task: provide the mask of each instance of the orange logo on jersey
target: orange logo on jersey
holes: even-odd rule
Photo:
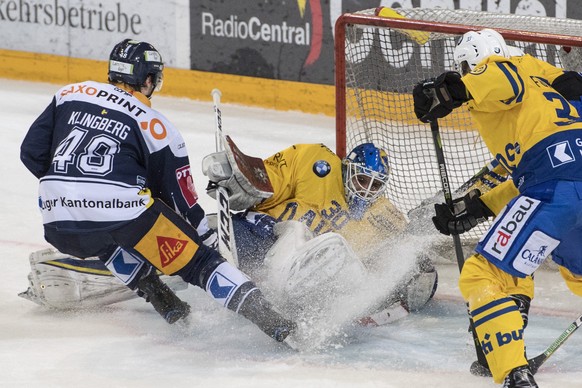
[[[61,97],[65,96],[72,93],[77,93],[86,94],[92,96],[97,94],[98,90],[94,87],[85,85],[86,84],[75,84],[77,85],[72,85],[67,89],[62,90],[61,94]]]
[[[169,265],[181,255],[187,245],[187,241],[168,237],[157,236],[157,240],[158,246],[161,262],[162,267],[165,267]]]
[[[155,139],[160,140],[165,138],[167,134],[167,130],[161,120],[155,118],[147,122],[140,122],[140,126],[142,130],[149,130],[151,134]]]

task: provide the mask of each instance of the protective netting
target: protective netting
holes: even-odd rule
[[[452,34],[394,29],[386,26],[345,23],[345,58],[336,58],[336,62],[345,61],[345,78],[346,90],[337,92],[345,94],[345,111],[346,151],[363,142],[372,142],[388,151],[391,168],[391,174],[387,196],[405,214],[419,206],[424,201],[443,191],[436,159],[430,125],[419,122],[413,112],[412,89],[421,80],[437,76],[447,70],[454,70],[453,51],[457,40],[462,33]],[[466,108],[460,108],[439,122],[451,189],[455,191],[493,158],[480,138]],[[400,14],[412,19],[464,25],[550,33],[558,31],[562,35],[582,36],[582,21],[576,20],[458,10],[432,9],[397,9]],[[562,66],[560,48],[553,45],[507,40],[509,44],[558,66]],[[464,235],[463,239],[479,237],[484,231],[485,224]],[[576,48],[568,59],[568,64],[582,64]],[[368,15],[378,23],[374,10],[364,10],[356,15]],[[455,197],[465,194],[457,191]]]

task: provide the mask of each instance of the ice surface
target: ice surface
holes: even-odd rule
[[[495,387],[491,379],[470,376],[468,369],[475,356],[468,333],[466,311],[457,289],[458,271],[455,264],[439,265],[440,283],[436,296],[426,309],[389,326],[374,328],[348,327],[325,348],[312,351],[296,352],[269,339],[250,323],[215,304],[200,289],[190,288],[179,295],[193,306],[194,312],[189,326],[169,326],[142,300],[132,300],[94,311],[61,312],[47,311],[17,296],[27,285],[28,253],[48,246],[43,239],[40,215],[37,208],[37,181],[19,162],[19,146],[29,126],[50,101],[58,86],[3,80],[0,90],[0,173],[2,191],[0,237],[2,278],[0,285],[0,387],[222,387],[334,387]],[[223,95],[223,125],[246,154],[265,157],[294,143],[322,142],[334,149],[334,120],[328,117],[294,112],[278,112],[228,104],[228,95]],[[537,276],[536,294],[526,338],[530,356],[540,354],[582,311],[582,300],[571,295],[555,272],[541,271]],[[214,121],[211,103],[161,97],[154,97],[154,105],[181,129],[187,142],[202,204],[209,211],[214,211],[216,205],[204,192],[205,180],[199,168],[203,156],[214,150]],[[582,387],[582,333],[576,333],[542,368],[536,377],[541,387]]]

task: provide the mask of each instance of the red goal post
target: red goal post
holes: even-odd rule
[[[361,142],[371,142],[387,150],[391,167],[391,174],[387,196],[405,214],[439,192],[442,187],[434,153],[430,126],[417,120],[413,111],[412,88],[420,81],[454,69],[452,53],[459,37],[467,31],[493,27],[504,36],[508,44],[556,65],[573,70],[582,70],[582,21],[576,20],[470,11],[437,9],[397,9],[398,18],[378,16],[379,8],[341,15],[335,24],[336,129],[336,152],[341,157]],[[482,141],[466,109],[458,109],[440,122],[442,139],[452,191],[456,190],[493,158]],[[571,48],[567,66],[562,66],[565,52],[560,50],[564,45]],[[480,235],[481,231],[476,231],[473,237]]]

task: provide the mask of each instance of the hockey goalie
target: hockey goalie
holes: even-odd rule
[[[390,171],[386,152],[370,143],[360,144],[343,161],[323,144],[296,144],[265,159],[258,170],[256,162],[245,162],[248,157],[241,152],[227,136],[228,149],[207,156],[203,161],[203,172],[209,179],[208,193],[214,197],[216,185],[225,187],[231,195],[230,208],[238,212],[232,216],[239,266],[264,284],[265,290],[271,290],[280,307],[298,322],[307,321],[311,326],[315,318],[338,324],[358,321],[363,324],[375,325],[388,323],[422,307],[435,293],[437,282],[437,273],[431,261],[424,253],[424,245],[410,236],[406,219],[384,195]],[[257,188],[252,182],[266,177],[270,185]],[[265,194],[265,187],[271,191]]]

